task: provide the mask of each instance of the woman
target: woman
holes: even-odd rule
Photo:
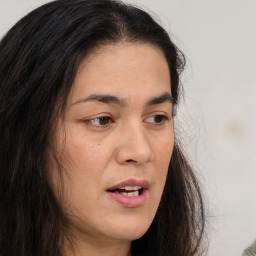
[[[0,45],[1,86],[0,105],[0,161],[1,165],[0,194],[0,255],[38,256],[77,255],[162,255],[188,256],[200,254],[204,223],[204,213],[200,189],[192,170],[181,151],[173,130],[173,120],[181,89],[179,77],[184,65],[183,55],[172,42],[165,30],[144,11],[121,2],[108,0],[59,0],[47,4],[33,11],[18,22],[3,38]]]

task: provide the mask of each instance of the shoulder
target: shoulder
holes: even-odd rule
[[[254,243],[243,252],[242,256],[256,256],[256,240]]]

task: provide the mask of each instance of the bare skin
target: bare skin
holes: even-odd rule
[[[94,51],[81,63],[69,97],[65,122],[60,122],[52,143],[67,174],[64,183],[65,192],[59,200],[68,220],[76,254],[80,256],[130,256],[131,242],[145,234],[151,224],[157,210],[165,183],[169,163],[172,153],[174,142],[172,112],[172,101],[169,69],[163,53],[158,47],[144,43],[122,43],[104,45]],[[120,188],[115,192],[109,189],[117,184],[128,183],[134,188],[133,182],[138,184],[143,194],[130,196],[122,192]],[[58,175],[53,172],[50,178],[57,197],[60,194],[58,190]],[[118,193],[121,199],[116,201],[114,193]],[[70,255],[66,249],[66,255]]]

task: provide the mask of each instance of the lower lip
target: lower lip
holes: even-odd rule
[[[136,196],[125,196],[121,194],[117,193],[115,193],[107,191],[108,195],[112,198],[117,202],[123,206],[129,208],[133,208],[142,206],[146,200],[146,199],[148,195],[148,190],[146,189],[144,189],[140,195]]]

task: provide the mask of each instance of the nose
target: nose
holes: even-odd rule
[[[142,126],[136,125],[135,127],[135,125],[131,127],[127,127],[121,131],[119,140],[118,145],[119,143],[118,149],[116,155],[116,159],[119,164],[125,164],[132,163],[136,165],[141,165],[150,162],[154,159],[154,153],[152,149],[152,145],[150,143],[150,138]]]

